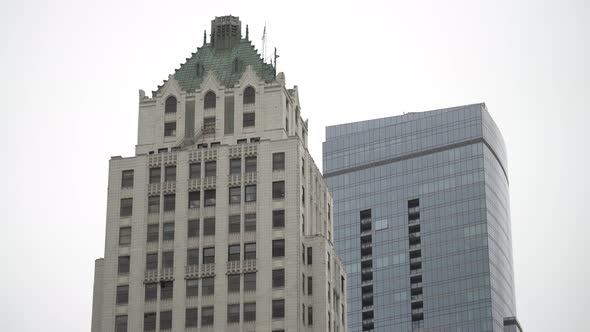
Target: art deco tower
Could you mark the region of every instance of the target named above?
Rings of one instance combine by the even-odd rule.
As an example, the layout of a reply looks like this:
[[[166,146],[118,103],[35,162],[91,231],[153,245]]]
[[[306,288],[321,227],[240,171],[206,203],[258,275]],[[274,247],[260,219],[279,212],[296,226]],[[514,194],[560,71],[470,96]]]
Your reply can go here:
[[[149,97],[141,90],[139,94],[138,140],[135,157],[113,157],[110,162],[107,209],[105,255],[96,262],[92,331],[346,331],[346,275],[332,245],[332,200],[324,180],[307,150],[307,122],[302,120],[297,87],[287,89],[284,75],[262,59],[248,38],[241,38],[241,23],[237,17],[225,16],[212,20],[210,43],[206,42]]]

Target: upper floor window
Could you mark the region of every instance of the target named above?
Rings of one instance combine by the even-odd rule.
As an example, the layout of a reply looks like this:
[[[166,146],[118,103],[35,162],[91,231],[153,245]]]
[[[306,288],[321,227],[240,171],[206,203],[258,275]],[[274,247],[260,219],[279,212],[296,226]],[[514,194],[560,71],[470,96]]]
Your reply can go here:
[[[133,187],[134,179],[134,171],[132,170],[123,170],[122,173],[121,187],[124,188],[129,188]]]
[[[171,96],[167,98],[165,104],[165,113],[175,113],[177,110],[177,99],[173,96]]]
[[[272,158],[272,169],[273,171],[278,170],[284,170],[285,168],[285,153],[283,152],[279,152],[277,153],[273,153]]]
[[[127,217],[132,215],[133,199],[131,198],[124,198],[120,200],[120,216],[123,217]]]
[[[253,87],[249,86],[244,90],[243,99],[243,103],[246,104],[254,104],[255,102],[255,90]]]
[[[245,160],[245,171],[246,173],[251,172],[256,172],[257,168],[257,161],[256,157],[246,157]]]
[[[164,125],[164,136],[175,136],[176,134],[176,122],[166,122]]]
[[[205,96],[204,103],[204,108],[206,109],[211,108],[215,108],[216,106],[216,96],[214,92],[213,91],[209,91]]]
[[[251,112],[249,113],[244,113],[243,116],[243,127],[254,127],[255,125],[255,113]]]

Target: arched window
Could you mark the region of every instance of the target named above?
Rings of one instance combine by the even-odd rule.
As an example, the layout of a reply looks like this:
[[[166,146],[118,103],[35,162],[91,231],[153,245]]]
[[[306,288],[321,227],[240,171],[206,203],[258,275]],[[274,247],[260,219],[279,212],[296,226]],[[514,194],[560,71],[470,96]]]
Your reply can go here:
[[[171,96],[167,98],[165,102],[165,113],[175,113],[177,110],[177,99],[173,96]]]
[[[255,91],[253,87],[249,86],[244,90],[243,99],[243,103],[246,104],[254,104],[255,102]]]
[[[215,108],[216,106],[216,96],[214,92],[210,91],[205,95],[204,106],[205,109],[211,108]]]

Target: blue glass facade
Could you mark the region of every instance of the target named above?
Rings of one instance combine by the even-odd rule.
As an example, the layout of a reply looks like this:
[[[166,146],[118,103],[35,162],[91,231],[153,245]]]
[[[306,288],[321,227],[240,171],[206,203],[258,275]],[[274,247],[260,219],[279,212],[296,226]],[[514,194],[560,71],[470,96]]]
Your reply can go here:
[[[328,127],[323,148],[324,172],[334,199],[335,242],[338,253],[346,265],[348,276],[348,313],[349,331],[503,331],[504,317],[516,316],[514,295],[507,169],[505,146],[501,134],[483,104],[471,105]]]

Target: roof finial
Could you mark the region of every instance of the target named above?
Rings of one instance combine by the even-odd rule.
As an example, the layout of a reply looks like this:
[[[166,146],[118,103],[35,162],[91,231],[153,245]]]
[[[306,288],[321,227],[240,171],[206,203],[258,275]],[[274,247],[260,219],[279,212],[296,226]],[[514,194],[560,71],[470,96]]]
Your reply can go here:
[[[247,24],[246,27],[246,40],[249,40],[249,28]]]
[[[203,41],[203,45],[207,44],[206,43],[206,30],[204,30]]]

